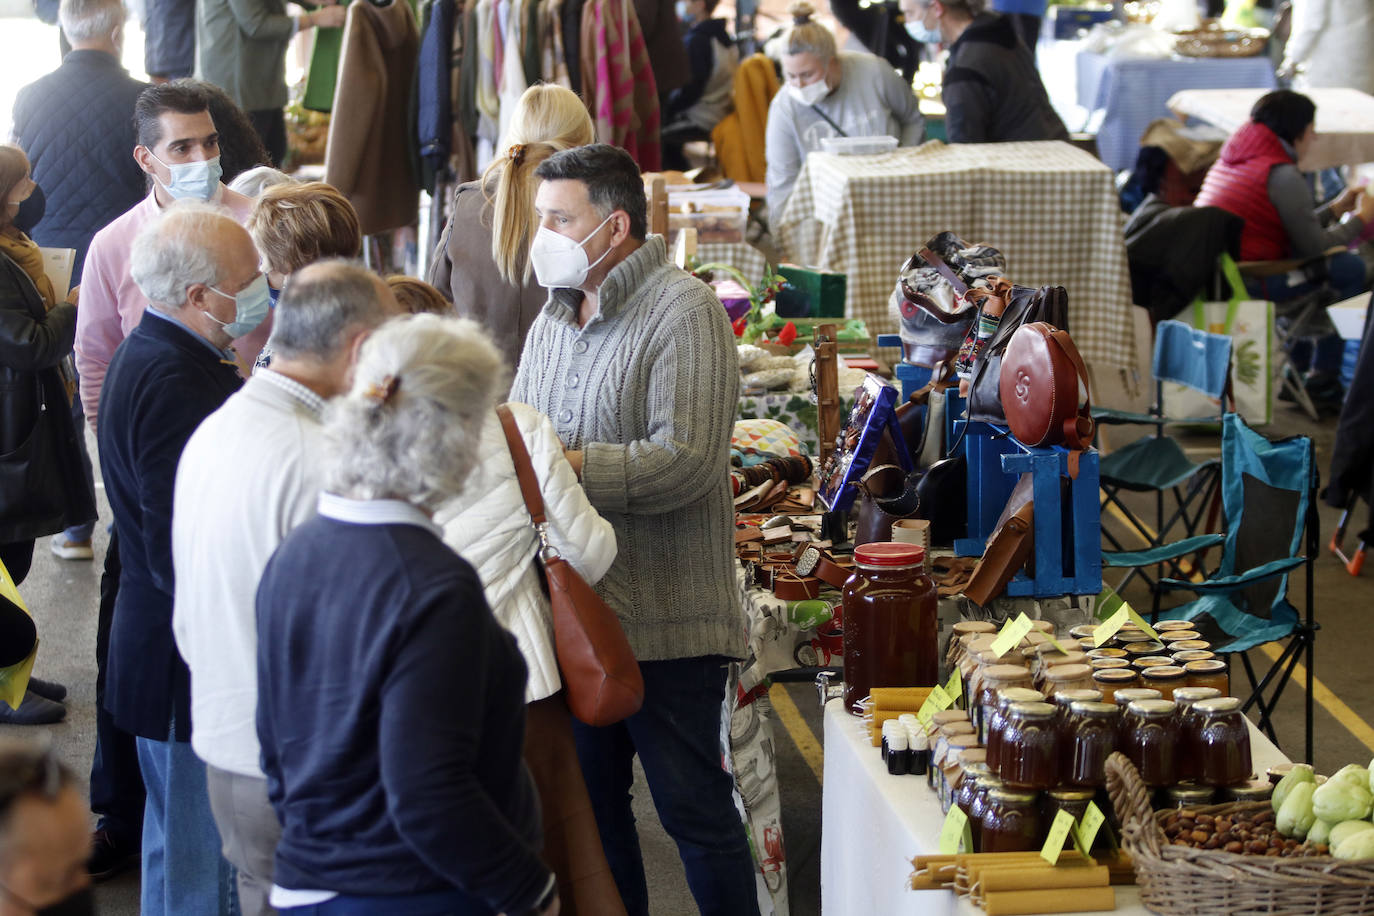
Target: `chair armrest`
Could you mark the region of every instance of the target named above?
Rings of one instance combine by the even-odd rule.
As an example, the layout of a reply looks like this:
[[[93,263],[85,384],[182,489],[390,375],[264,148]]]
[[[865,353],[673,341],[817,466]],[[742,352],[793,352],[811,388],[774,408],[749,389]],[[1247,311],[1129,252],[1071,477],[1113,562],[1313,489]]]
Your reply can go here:
[[[1238,262],[1236,266],[1242,275],[1257,278],[1261,278],[1283,274],[1300,269],[1322,260],[1331,255],[1345,250],[1344,246],[1333,246],[1316,255],[1305,258],[1296,258],[1279,260]]]
[[[1119,552],[1103,551],[1102,560],[1104,566],[1116,568],[1130,568],[1154,565],[1181,557],[1191,553],[1217,546],[1224,542],[1225,536],[1221,534],[1209,534],[1196,536],[1154,548],[1136,551],[1123,551]]]
[[[1164,591],[1185,590],[1199,594],[1214,593],[1230,593],[1287,572],[1306,562],[1306,558],[1298,556],[1275,560],[1237,575],[1208,579],[1201,582],[1195,582],[1166,578],[1159,580],[1159,587]]]

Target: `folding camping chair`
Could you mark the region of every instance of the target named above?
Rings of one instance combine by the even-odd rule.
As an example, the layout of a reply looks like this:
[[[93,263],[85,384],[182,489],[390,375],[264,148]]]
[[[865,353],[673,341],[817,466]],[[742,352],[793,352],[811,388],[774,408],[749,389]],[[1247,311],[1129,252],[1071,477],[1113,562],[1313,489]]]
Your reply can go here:
[[[1159,614],[1160,619],[1187,619],[1212,643],[1214,652],[1227,658],[1239,655],[1250,691],[1242,709],[1258,709],[1258,727],[1278,743],[1271,716],[1299,663],[1306,665],[1305,728],[1305,760],[1312,760],[1314,650],[1313,565],[1319,542],[1316,502],[1317,478],[1312,440],[1302,435],[1272,441],[1251,430],[1237,414],[1226,414],[1223,420],[1221,489],[1226,525],[1221,563],[1215,574],[1202,582],[1163,578],[1158,584],[1164,591],[1191,591],[1197,599]],[[1264,676],[1259,676],[1247,650],[1270,643],[1287,642]],[[1305,608],[1302,614],[1288,601],[1288,573],[1306,565]]]
[[[1228,391],[1231,354],[1231,338],[1193,328],[1181,322],[1169,320],[1157,324],[1152,369],[1156,394],[1149,412],[1143,414],[1096,408],[1093,415],[1098,424],[1152,425],[1156,431],[1102,457],[1100,464],[1101,508],[1113,507],[1148,544],[1145,550],[1130,552],[1107,526],[1102,527],[1103,536],[1120,554],[1104,552],[1104,566],[1131,569],[1115,588],[1120,592],[1134,576],[1140,575],[1155,593],[1154,608],[1158,608],[1158,589],[1145,567],[1167,564],[1173,575],[1183,577],[1182,557],[1215,544],[1215,539],[1197,539],[1194,550],[1176,554],[1168,540],[1171,531],[1180,524],[1188,538],[1195,539],[1216,491],[1221,466],[1218,458],[1194,463],[1175,439],[1165,434],[1166,425],[1191,424],[1215,425],[1221,420]],[[1177,382],[1218,402],[1217,412],[1213,416],[1180,418],[1163,415],[1164,382]],[[1155,493],[1155,526],[1152,532],[1122,500],[1123,491]],[[1165,517],[1165,493],[1171,493],[1176,507],[1172,515]]]

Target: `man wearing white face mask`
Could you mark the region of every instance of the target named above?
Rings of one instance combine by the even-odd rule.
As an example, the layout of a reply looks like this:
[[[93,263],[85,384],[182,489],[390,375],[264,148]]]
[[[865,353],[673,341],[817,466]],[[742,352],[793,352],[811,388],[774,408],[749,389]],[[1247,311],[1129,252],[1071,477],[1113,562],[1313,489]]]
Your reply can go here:
[[[662,237],[646,237],[646,202],[638,166],[624,150],[599,144],[558,152],[536,168],[540,184],[534,203],[541,225],[530,249],[531,265],[550,298],[527,335],[511,397],[548,414],[592,505],[615,529],[618,555],[596,588],[618,615],[641,667],[646,687],[643,709],[623,722],[603,729],[573,723],[579,758],[609,864],[629,916],[648,916],[648,892],[629,797],[634,757],[639,755],[664,827],[678,845],[698,908],[706,916],[747,916],[758,911],[749,844],[732,800],[733,778],[721,767],[721,715],[728,661],[743,657],[745,626],[731,582],[733,510],[727,472],[738,384],[733,335],[724,311],[708,287],[670,264]]]
[[[192,723],[188,671],[175,645],[171,622],[173,603],[172,513],[175,471],[187,441],[200,423],[238,389],[242,383],[227,348],[231,340],[253,329],[268,313],[266,284],[249,233],[218,208],[196,202],[177,202],[142,229],[131,245],[130,272],[150,304],[140,321],[112,358],[103,389],[98,442],[103,477],[119,541],[122,567],[109,643],[104,705],[117,727],[136,736],[137,756],[147,797],[143,821],[141,907],[142,916],[220,916],[232,894],[209,801],[205,768],[189,744]]]
[[[883,59],[864,52],[837,52],[833,33],[812,19],[812,4],[799,0],[787,8],[794,22],[780,42],[784,88],[771,99],[766,132],[766,177],[769,218],[775,223],[779,220],[807,154],[820,149],[823,138],[889,135],[898,139],[901,146],[916,146],[924,139],[925,127],[916,96],[897,71]]]

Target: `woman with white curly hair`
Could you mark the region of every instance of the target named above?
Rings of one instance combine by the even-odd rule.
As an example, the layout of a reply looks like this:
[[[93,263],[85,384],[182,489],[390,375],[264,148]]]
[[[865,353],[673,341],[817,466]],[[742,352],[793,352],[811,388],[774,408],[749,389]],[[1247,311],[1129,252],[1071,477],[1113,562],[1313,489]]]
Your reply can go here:
[[[272,906],[296,914],[472,914],[556,914],[560,906],[554,877],[540,859],[539,801],[522,758],[526,667],[515,640],[491,615],[477,571],[446,547],[432,514],[461,491],[477,461],[482,431],[506,378],[499,354],[471,321],[421,314],[395,320],[376,330],[360,351],[351,392],[330,405],[325,425],[331,452],[318,514],[287,537],[264,571],[257,595],[259,696],[258,728],[270,797],[283,829],[276,856]]]

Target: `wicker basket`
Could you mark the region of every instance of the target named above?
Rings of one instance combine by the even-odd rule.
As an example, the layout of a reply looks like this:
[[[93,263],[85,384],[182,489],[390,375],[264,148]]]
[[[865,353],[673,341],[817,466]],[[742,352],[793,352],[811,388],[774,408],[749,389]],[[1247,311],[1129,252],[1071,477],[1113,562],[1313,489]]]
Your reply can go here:
[[[1123,829],[1123,845],[1133,858],[1142,904],[1162,916],[1289,914],[1299,916],[1374,913],[1374,860],[1343,861],[1327,856],[1280,858],[1242,855],[1218,850],[1201,850],[1169,844],[1150,804],[1150,792],[1127,757],[1119,752],[1111,755],[1106,766],[1108,791]],[[1214,815],[1249,810],[1266,803],[1235,803],[1198,808],[1199,812]]]
[[[1231,30],[1215,28],[1203,28],[1177,33],[1174,44],[1174,51],[1183,56],[1201,58],[1241,58],[1259,55],[1265,49],[1270,33],[1264,29]]]

